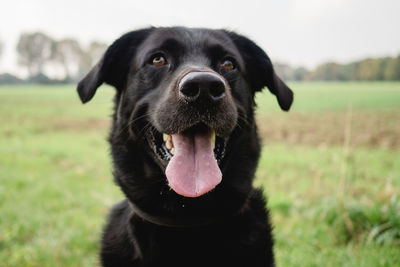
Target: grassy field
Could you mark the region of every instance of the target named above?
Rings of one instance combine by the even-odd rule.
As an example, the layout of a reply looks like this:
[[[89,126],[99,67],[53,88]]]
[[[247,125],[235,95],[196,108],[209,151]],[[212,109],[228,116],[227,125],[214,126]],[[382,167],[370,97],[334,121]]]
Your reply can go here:
[[[256,185],[264,187],[271,211],[276,243],[275,249],[278,266],[400,266],[400,83],[291,83],[296,96],[293,108],[289,113],[280,112],[273,96],[267,90],[257,96],[259,129],[264,141],[263,153],[257,174]],[[103,86],[89,104],[81,106],[73,86],[2,86],[0,90],[0,266],[98,266],[97,252],[99,239],[106,214],[111,205],[124,197],[112,181],[110,160],[106,141],[112,105],[113,90]]]

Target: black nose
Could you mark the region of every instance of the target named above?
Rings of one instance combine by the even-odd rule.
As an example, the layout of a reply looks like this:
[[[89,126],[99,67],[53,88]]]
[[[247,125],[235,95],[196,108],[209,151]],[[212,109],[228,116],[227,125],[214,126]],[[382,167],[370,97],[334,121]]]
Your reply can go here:
[[[199,72],[195,71],[187,74],[182,78],[179,84],[179,96],[183,99],[189,102],[204,101],[213,102],[217,102],[225,97],[225,93],[226,87],[224,81],[218,75],[211,72]]]

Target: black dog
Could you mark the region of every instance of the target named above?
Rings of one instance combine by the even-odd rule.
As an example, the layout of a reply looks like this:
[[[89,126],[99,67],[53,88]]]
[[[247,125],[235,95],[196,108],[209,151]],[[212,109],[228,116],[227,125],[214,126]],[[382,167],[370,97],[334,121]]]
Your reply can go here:
[[[266,203],[260,190],[254,188],[252,184],[260,152],[260,144],[254,117],[254,94],[266,86],[276,97],[281,108],[288,111],[293,99],[293,93],[276,75],[270,60],[263,50],[247,38],[229,31],[176,27],[172,28],[150,28],[127,33],[114,42],[108,49],[101,60],[78,85],[79,96],[84,103],[91,99],[100,85],[106,83],[116,87],[115,107],[112,130],[109,138],[113,160],[115,181],[128,198],[113,207],[102,240],[101,261],[104,266],[274,266],[273,242]]]

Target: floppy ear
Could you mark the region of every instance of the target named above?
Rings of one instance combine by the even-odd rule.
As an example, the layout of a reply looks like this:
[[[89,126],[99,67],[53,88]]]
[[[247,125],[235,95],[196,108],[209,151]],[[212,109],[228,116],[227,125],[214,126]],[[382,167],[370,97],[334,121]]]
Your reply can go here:
[[[288,111],[293,101],[293,93],[290,89],[276,74],[269,58],[263,50],[252,41],[245,37],[232,32],[227,32],[241,54],[245,64],[246,75],[254,91],[261,91],[266,85],[271,93],[275,95],[282,110]]]
[[[154,28],[144,29],[130,32],[122,36],[113,43],[106,51],[102,58],[79,83],[77,89],[80,98],[83,103],[90,101],[96,92],[97,88],[104,83],[110,84],[120,91],[125,87],[129,70],[133,56],[135,55],[137,48],[144,40],[153,29]]]

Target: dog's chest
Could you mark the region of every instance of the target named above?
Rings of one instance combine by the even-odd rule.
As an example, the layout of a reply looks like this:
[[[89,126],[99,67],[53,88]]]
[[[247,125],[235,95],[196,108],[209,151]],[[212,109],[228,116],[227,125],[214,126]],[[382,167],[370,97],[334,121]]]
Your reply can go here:
[[[174,228],[154,227],[151,230],[144,225],[136,225],[134,232],[141,251],[143,262],[154,264],[154,266],[160,266],[156,264],[164,264],[169,263],[175,266],[210,266],[211,261],[213,265],[219,262],[226,264],[228,259],[232,261],[234,267],[238,261],[241,261],[240,256],[240,248],[244,246],[245,241],[235,234],[233,225],[229,226],[221,225],[211,227],[193,228]]]

